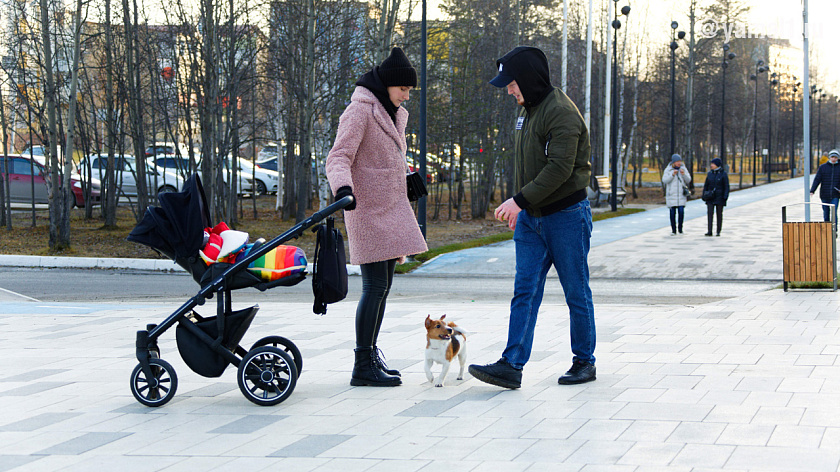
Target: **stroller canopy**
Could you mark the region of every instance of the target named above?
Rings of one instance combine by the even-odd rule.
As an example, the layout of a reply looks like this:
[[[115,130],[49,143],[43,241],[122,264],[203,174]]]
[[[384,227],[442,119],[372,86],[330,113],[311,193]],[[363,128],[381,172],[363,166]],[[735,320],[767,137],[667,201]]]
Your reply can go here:
[[[203,243],[204,228],[212,226],[201,181],[196,173],[185,182],[182,192],[161,193],[157,196],[161,207],[149,207],[141,222],[136,225],[127,238],[127,240],[149,246],[177,262],[195,256],[202,247]]]

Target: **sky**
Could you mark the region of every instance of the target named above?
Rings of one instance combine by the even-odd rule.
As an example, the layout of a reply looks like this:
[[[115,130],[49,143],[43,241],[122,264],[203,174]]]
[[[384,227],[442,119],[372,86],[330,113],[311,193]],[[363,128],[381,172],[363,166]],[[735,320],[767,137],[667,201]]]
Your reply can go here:
[[[840,18],[840,0],[809,0],[809,31],[811,60],[820,65],[820,80],[824,88],[829,89],[836,95],[840,95],[840,50],[838,36],[831,37],[832,28],[838,28],[837,22]],[[732,37],[745,32],[780,39],[789,39],[793,46],[802,49],[803,11],[801,0],[746,0],[752,7],[744,26],[745,30],[731,30]],[[681,29],[687,29],[689,0],[619,0],[619,7],[629,4],[633,9],[630,14],[640,23],[645,18],[650,39],[669,43],[671,31],[669,27],[672,20],[678,21]],[[701,25],[705,32],[718,31],[718,34],[725,34],[720,19],[708,18],[698,15],[696,28],[699,36]],[[442,18],[442,14],[439,9],[440,0],[428,0],[428,19]],[[801,79],[803,68],[799,65],[797,76]],[[587,0],[569,0],[573,2],[587,2]],[[603,0],[595,0],[596,8]],[[419,7],[416,12],[418,20],[420,13]],[[655,32],[657,29],[662,32],[658,36]]]

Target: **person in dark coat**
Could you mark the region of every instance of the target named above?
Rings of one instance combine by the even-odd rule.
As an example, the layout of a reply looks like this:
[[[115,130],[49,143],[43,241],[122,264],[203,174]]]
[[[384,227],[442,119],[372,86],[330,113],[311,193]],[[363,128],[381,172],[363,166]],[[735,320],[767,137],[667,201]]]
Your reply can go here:
[[[703,189],[702,197],[707,206],[707,212],[708,230],[705,236],[712,237],[713,217],[715,213],[717,217],[716,236],[720,236],[722,225],[722,221],[723,207],[725,206],[729,196],[730,190],[728,175],[722,167],[722,162],[720,158],[716,158],[712,160],[710,165],[711,169],[707,174]]]
[[[819,167],[813,181],[810,191],[810,195],[813,196],[818,186],[820,187],[820,191],[819,195],[822,203],[827,204],[822,207],[824,214],[824,221],[828,222],[831,221],[831,207],[826,205],[833,205],[836,213],[840,199],[840,165],[838,165],[838,159],[840,159],[840,151],[834,149],[829,152],[829,157],[828,161]],[[835,230],[837,223],[835,220]]]

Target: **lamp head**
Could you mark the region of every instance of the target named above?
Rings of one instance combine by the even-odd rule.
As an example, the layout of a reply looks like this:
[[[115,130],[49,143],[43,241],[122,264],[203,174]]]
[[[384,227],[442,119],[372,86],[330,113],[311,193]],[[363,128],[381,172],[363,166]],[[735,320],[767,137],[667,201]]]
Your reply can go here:
[[[676,30],[678,27],[678,22],[676,21],[672,21],[670,25],[672,29]]]
[[[621,13],[626,16],[629,15],[629,14],[631,10],[630,6],[625,6],[621,8]]]
[[[677,34],[678,39],[682,40],[683,39],[684,39],[686,34],[685,31],[679,31]]]
[[[620,29],[621,25],[621,21],[617,19],[614,19],[612,23],[612,27],[617,30]]]
[[[678,45],[676,41],[672,41],[670,44],[670,48],[673,52],[674,51],[678,48]]]
[[[758,60],[757,62],[757,66],[762,66],[764,65],[764,61],[762,60]]]
[[[728,51],[730,48],[729,44],[728,43],[724,43],[723,46],[722,45],[724,51]]]
[[[728,57],[729,61],[730,60],[734,59],[736,56],[736,54],[732,52],[730,52],[727,57]]]

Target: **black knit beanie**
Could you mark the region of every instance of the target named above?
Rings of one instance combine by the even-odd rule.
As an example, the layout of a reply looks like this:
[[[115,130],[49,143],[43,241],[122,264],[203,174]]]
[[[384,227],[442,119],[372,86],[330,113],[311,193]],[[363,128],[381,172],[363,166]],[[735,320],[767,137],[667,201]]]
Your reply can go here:
[[[385,86],[406,86],[417,87],[417,73],[401,48],[395,46],[392,50],[388,58],[385,59],[378,68],[378,72]]]

